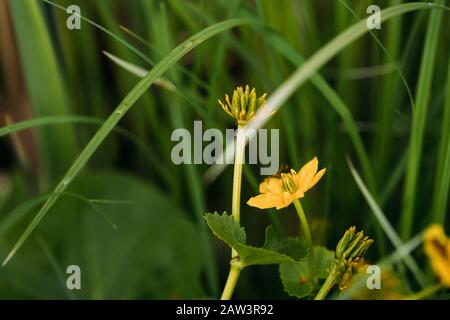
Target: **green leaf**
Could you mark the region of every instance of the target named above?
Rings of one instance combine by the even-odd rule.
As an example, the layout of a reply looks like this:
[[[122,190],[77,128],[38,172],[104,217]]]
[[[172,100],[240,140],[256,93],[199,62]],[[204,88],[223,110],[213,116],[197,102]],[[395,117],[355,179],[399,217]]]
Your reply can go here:
[[[308,262],[309,254],[303,261],[294,263],[281,264],[279,269],[281,281],[282,281],[285,292],[292,296],[299,298],[302,298],[311,295],[314,288],[311,282],[309,281]],[[314,247],[314,270],[316,279],[325,279],[328,275],[328,271],[334,259],[334,252],[322,247]]]
[[[233,217],[224,212],[221,216],[216,212],[213,214],[208,213],[205,217],[209,226],[215,235],[217,237],[229,245],[234,248],[238,243],[245,244],[246,240],[246,234],[244,228],[240,227],[239,223],[235,221]]]
[[[295,261],[300,261],[307,255],[308,249],[305,243],[297,237],[293,238],[281,238],[277,233],[272,226],[268,226],[266,230],[266,236],[265,240],[264,249],[270,250],[276,252],[292,257]]]
[[[280,277],[283,285],[284,291],[291,296],[302,298],[311,295],[313,288],[311,283],[307,280],[306,276],[307,270],[306,265],[299,263],[291,263],[289,264],[281,264],[279,268],[280,273]]]
[[[296,261],[300,261],[307,253],[307,248],[305,244],[297,238],[282,238],[278,237],[272,227],[268,227],[266,231],[266,238],[264,246],[261,248],[246,245],[246,235],[245,231],[235,219],[226,213],[221,215],[216,212],[213,214],[209,213],[204,217],[212,231],[216,236],[238,252],[240,259],[243,268],[252,265],[262,265],[286,263],[292,263]]]
[[[241,258],[242,263],[244,267],[254,265],[264,265],[286,263],[295,261],[290,257],[286,255],[262,248],[259,248],[240,244],[239,243],[235,249],[239,254]]]

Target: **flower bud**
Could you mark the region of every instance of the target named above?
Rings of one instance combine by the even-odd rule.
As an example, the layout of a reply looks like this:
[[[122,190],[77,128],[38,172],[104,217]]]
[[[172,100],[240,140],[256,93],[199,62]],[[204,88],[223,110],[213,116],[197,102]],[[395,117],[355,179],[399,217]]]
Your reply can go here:
[[[362,231],[361,231],[357,233],[354,238],[347,247],[344,252],[343,257],[345,258],[351,255],[352,253],[359,244],[360,242],[364,237],[364,235]]]
[[[341,239],[336,247],[336,258],[341,258],[347,246],[353,238],[356,230],[355,226],[353,226],[346,230],[346,231],[344,235]]]
[[[234,91],[231,101],[227,93],[225,96],[225,103],[222,103],[219,99],[218,101],[222,108],[225,112],[236,120],[239,126],[243,126],[252,119],[258,109],[262,107],[266,102],[266,94],[263,94],[261,97],[257,98],[255,89],[250,90],[249,86],[247,85],[244,90],[241,86],[237,87]]]
[[[336,281],[339,283],[339,288],[344,291],[349,285],[354,271],[355,273],[361,266],[365,264],[364,254],[374,241],[368,237],[365,237],[362,231],[356,233],[356,228],[351,226],[345,233],[336,247],[335,255],[336,259],[333,269]]]

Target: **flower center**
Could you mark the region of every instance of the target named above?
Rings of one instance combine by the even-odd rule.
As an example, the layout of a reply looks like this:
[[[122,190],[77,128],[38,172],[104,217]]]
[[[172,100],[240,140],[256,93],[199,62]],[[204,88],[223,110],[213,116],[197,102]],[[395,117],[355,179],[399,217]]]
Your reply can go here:
[[[282,173],[281,176],[282,181],[284,190],[290,193],[292,193],[294,192],[296,188],[295,183],[293,179],[292,174],[288,173]]]

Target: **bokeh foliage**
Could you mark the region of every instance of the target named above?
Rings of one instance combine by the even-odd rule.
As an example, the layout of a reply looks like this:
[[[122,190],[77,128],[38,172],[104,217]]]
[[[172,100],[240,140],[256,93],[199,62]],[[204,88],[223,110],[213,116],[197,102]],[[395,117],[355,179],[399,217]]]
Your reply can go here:
[[[66,117],[80,114],[91,119],[36,127],[32,136],[0,136],[0,258],[5,257],[50,192],[101,124],[139,80],[106,57],[104,51],[149,70],[183,40],[213,24],[226,19],[245,16],[260,20],[265,26],[240,26],[224,31],[203,43],[167,71],[165,77],[177,86],[176,93],[154,84],[141,98],[97,151],[89,163],[7,266],[0,269],[0,298],[143,298],[190,298],[217,297],[228,267],[228,248],[212,237],[202,216],[206,211],[230,211],[232,170],[228,168],[216,181],[208,185],[201,179],[207,165],[174,166],[170,157],[172,131],[181,126],[193,131],[193,120],[203,120],[204,128],[229,128],[233,126],[216,101],[236,86],[248,84],[269,95],[306,59],[341,32],[359,20],[341,1],[318,0],[244,1],[61,0],[54,3],[64,6],[79,4],[83,15],[130,43],[148,56],[147,62],[104,32],[84,21],[80,31],[66,29],[67,13],[40,0],[3,0],[0,30],[13,36],[14,42],[0,41],[0,120],[4,126],[5,114],[15,122],[25,119],[21,115]],[[394,249],[374,218],[352,177],[345,159],[348,155],[363,174],[365,165],[359,162],[349,122],[362,138],[362,148],[367,152],[374,179],[371,190],[386,216],[406,240],[421,231],[432,221],[446,225],[450,168],[450,128],[449,13],[441,10],[421,10],[391,19],[374,33],[389,54],[368,34],[344,49],[320,71],[321,79],[313,78],[299,89],[270,121],[266,127],[280,129],[280,161],[296,168],[316,154],[327,169],[326,177],[303,203],[312,223],[315,243],[333,248],[345,229],[354,224],[377,240],[368,257],[375,262]],[[265,226],[272,222],[278,232],[292,236],[299,234],[294,209],[267,213],[244,206],[241,216],[249,244],[263,243]],[[286,298],[275,266],[259,266],[243,272],[235,297],[258,298]],[[258,166],[246,165],[243,186],[243,201],[255,194],[260,180]],[[65,290],[65,268],[71,264],[81,265],[83,291]],[[373,0],[346,0],[346,4],[361,18],[367,17],[366,10]],[[331,106],[330,100],[348,110],[350,116],[344,117]],[[407,2],[399,0],[376,1],[381,8]],[[414,256],[423,268],[428,264],[419,249]],[[414,108],[398,70],[404,77],[414,99]],[[11,55],[19,60],[17,68],[11,68]],[[115,231],[102,214],[118,225]],[[407,270],[404,276],[417,286]],[[88,199],[102,199],[93,205]],[[404,192],[414,194],[412,201]],[[12,81],[19,75],[24,81]],[[413,154],[407,154],[412,143]]]

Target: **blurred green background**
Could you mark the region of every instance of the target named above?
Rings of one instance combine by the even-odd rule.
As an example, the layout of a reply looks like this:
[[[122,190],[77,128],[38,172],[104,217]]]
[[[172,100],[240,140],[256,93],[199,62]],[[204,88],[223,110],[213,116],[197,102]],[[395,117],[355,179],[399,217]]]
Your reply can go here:
[[[0,269],[0,299],[133,299],[218,298],[228,270],[229,249],[213,237],[202,217],[205,212],[231,210],[232,170],[231,165],[212,183],[203,182],[207,165],[174,165],[171,160],[171,132],[181,126],[193,132],[193,120],[203,120],[203,128],[234,128],[233,123],[216,102],[237,86],[247,84],[269,95],[309,57],[334,37],[361,19],[367,18],[366,8],[373,3],[383,8],[408,1],[327,0],[251,1],[54,0],[61,6],[78,5],[83,15],[140,50],[149,58],[145,61],[116,39],[86,21],[82,21],[80,31],[66,28],[67,13],[41,0],[0,0],[0,123],[2,127],[33,118],[46,117],[48,124],[30,123],[33,129],[0,136],[0,260],[4,259],[55,186],[103,122],[140,79],[106,57],[105,51],[147,70],[188,37],[215,23],[234,17],[248,16],[261,21],[261,25],[246,25],[227,30],[201,44],[167,72],[164,78],[175,83],[176,91],[157,83],[147,91],[97,150],[94,156],[9,263]],[[280,128],[280,162],[296,169],[316,155],[327,172],[325,177],[303,202],[311,221],[315,241],[332,249],[347,227],[356,225],[377,240],[369,252],[369,260],[376,261],[395,250],[373,216],[351,175],[346,160],[350,157],[387,217],[406,241],[433,222],[448,225],[448,188],[450,176],[450,140],[449,13],[438,9],[417,11],[391,19],[372,35],[367,34],[343,50],[319,72],[320,77],[301,86],[270,121],[266,128]],[[241,223],[246,228],[250,244],[262,244],[266,224],[274,224],[283,235],[297,235],[299,230],[294,209],[265,212],[244,205],[248,198],[256,194],[260,178],[258,165],[245,165],[242,195]],[[243,271],[235,298],[289,298],[283,291],[276,266],[263,266]],[[74,263],[82,269],[82,290],[66,290],[66,268]],[[425,270],[427,262],[420,248],[414,255]],[[414,100],[412,108],[408,88]]]

